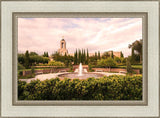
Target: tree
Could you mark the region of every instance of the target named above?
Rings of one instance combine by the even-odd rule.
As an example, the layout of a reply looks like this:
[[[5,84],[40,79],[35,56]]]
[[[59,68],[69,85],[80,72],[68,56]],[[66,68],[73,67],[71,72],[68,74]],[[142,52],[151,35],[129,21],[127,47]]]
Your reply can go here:
[[[80,64],[78,63],[87,64],[87,60],[86,53],[85,49],[80,49],[82,50],[78,49],[78,52],[76,48],[76,52],[74,54],[74,64]]]
[[[89,64],[96,65],[97,65],[97,60],[96,56],[90,56],[89,59]]]
[[[73,66],[70,62],[69,67],[69,72],[73,72]]]
[[[81,62],[83,65],[84,57],[84,52],[82,48],[81,53],[82,51],[81,56]]]
[[[28,69],[30,65],[30,61],[28,49],[25,54],[24,65],[26,69]]]
[[[67,55],[66,52],[64,56],[65,56],[66,59]]]
[[[97,65],[100,67],[105,67],[103,68],[107,67],[106,63],[106,59],[102,59],[97,61]]]
[[[133,63],[135,63],[135,58],[134,47],[132,47],[132,51],[131,58],[130,62]]]
[[[78,59],[76,58],[78,58],[77,55],[78,57],[77,52],[77,48],[76,51],[74,55],[74,64],[77,64]]]
[[[111,67],[115,67],[116,65],[115,61],[110,57],[110,58],[98,60],[97,65],[101,67],[109,67],[110,70]]]
[[[111,56],[109,54],[108,52],[104,52],[102,56],[103,59],[106,59]]]
[[[121,56],[119,57],[124,57],[124,56],[121,50]]]
[[[83,61],[85,65],[86,63],[86,54],[84,49],[84,60]]]
[[[56,53],[52,54],[52,56],[55,61],[59,61],[65,63],[66,66],[69,66],[69,62],[70,63],[74,62],[74,56],[67,55],[66,52],[64,56],[60,55],[58,52],[54,52]]]
[[[110,68],[109,69],[112,67],[116,66],[116,64],[114,60],[112,59],[114,58],[108,58],[106,61],[106,66]]]
[[[98,51],[98,59],[100,59],[100,51]]]
[[[65,66],[69,67],[70,65],[70,63],[71,65],[74,60],[74,57],[69,55],[65,57],[65,62],[64,60]],[[63,59],[63,56],[62,57]]]
[[[37,55],[28,56],[30,57],[30,65],[32,65],[40,63],[48,63],[49,59],[48,57],[45,57]]]
[[[43,57],[49,57],[48,52],[44,52]]]
[[[22,70],[26,68],[22,65],[23,64],[18,63],[18,70]]]
[[[81,50],[79,48],[79,54],[78,59],[79,57],[79,63],[81,63]]]
[[[113,59],[114,58],[113,51],[111,53],[111,58]]]
[[[135,56],[135,61],[138,62],[140,61],[140,55],[138,54],[133,55]]]
[[[89,56],[88,47],[87,50],[87,63],[86,64],[90,63],[89,62]]]
[[[128,73],[132,73],[132,69],[130,61],[127,59],[126,65],[126,69]]]
[[[121,59],[119,57],[115,57],[114,59],[117,63],[121,63]]]
[[[61,56],[57,51],[55,52],[53,53],[55,54],[52,54],[53,59],[57,61],[58,61]]]
[[[130,48],[131,48],[137,52],[140,56],[140,64],[142,61],[142,50],[143,40],[141,39],[139,40],[137,40],[133,42],[133,43],[128,46]]]
[[[98,59],[97,54],[97,52],[95,52],[95,59],[97,60]]]
[[[37,55],[35,56],[39,55],[35,52],[30,52],[29,54],[30,56],[34,56]]]
[[[126,64],[126,58],[121,57],[120,59],[122,64],[123,63]]]
[[[92,66],[93,65],[89,64],[88,65],[89,72],[92,72],[93,71]]]
[[[18,62],[24,66],[25,55],[23,54],[18,54]]]
[[[35,69],[33,65],[31,68],[31,73],[34,74],[35,73]]]

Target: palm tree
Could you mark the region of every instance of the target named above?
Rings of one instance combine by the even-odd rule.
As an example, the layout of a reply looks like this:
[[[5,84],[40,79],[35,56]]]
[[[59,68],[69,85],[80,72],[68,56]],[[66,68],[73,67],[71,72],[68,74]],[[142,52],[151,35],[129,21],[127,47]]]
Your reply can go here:
[[[134,53],[133,49],[134,50],[140,55],[140,64],[142,61],[142,46],[143,40],[141,38],[139,41],[137,40],[128,46],[130,48],[132,48],[132,53],[133,51]]]

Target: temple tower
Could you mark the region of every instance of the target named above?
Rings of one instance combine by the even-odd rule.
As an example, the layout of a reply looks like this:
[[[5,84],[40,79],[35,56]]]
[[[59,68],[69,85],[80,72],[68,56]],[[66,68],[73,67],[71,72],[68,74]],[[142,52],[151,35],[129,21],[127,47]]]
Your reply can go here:
[[[58,51],[60,54],[64,56],[66,52],[66,56],[68,54],[68,50],[66,48],[66,40],[65,42],[64,37],[62,37],[62,40],[60,42],[60,49]]]

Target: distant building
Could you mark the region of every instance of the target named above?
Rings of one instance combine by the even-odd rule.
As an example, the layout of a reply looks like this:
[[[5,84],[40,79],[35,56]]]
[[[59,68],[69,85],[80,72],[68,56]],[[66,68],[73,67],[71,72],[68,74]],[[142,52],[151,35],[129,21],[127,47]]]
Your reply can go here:
[[[58,53],[64,56],[65,54],[68,55],[68,50],[66,48],[66,42],[62,36],[62,40],[60,42],[60,50],[59,48]]]
[[[110,56],[111,56],[112,52],[113,52],[114,57],[119,57],[120,59],[121,55],[121,52],[108,51],[107,51]]]

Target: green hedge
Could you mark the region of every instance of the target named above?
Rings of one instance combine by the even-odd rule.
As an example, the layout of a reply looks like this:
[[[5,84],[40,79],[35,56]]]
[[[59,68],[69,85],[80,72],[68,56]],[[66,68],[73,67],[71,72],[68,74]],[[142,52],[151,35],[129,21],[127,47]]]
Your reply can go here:
[[[19,100],[142,100],[142,76],[122,76],[115,75],[107,77],[105,76],[101,78],[97,79],[93,78],[89,78],[85,80],[73,79],[74,80],[68,79],[61,80],[58,78],[43,81],[37,80],[35,82],[35,80],[30,83],[26,83],[21,81],[18,82],[18,96]]]

